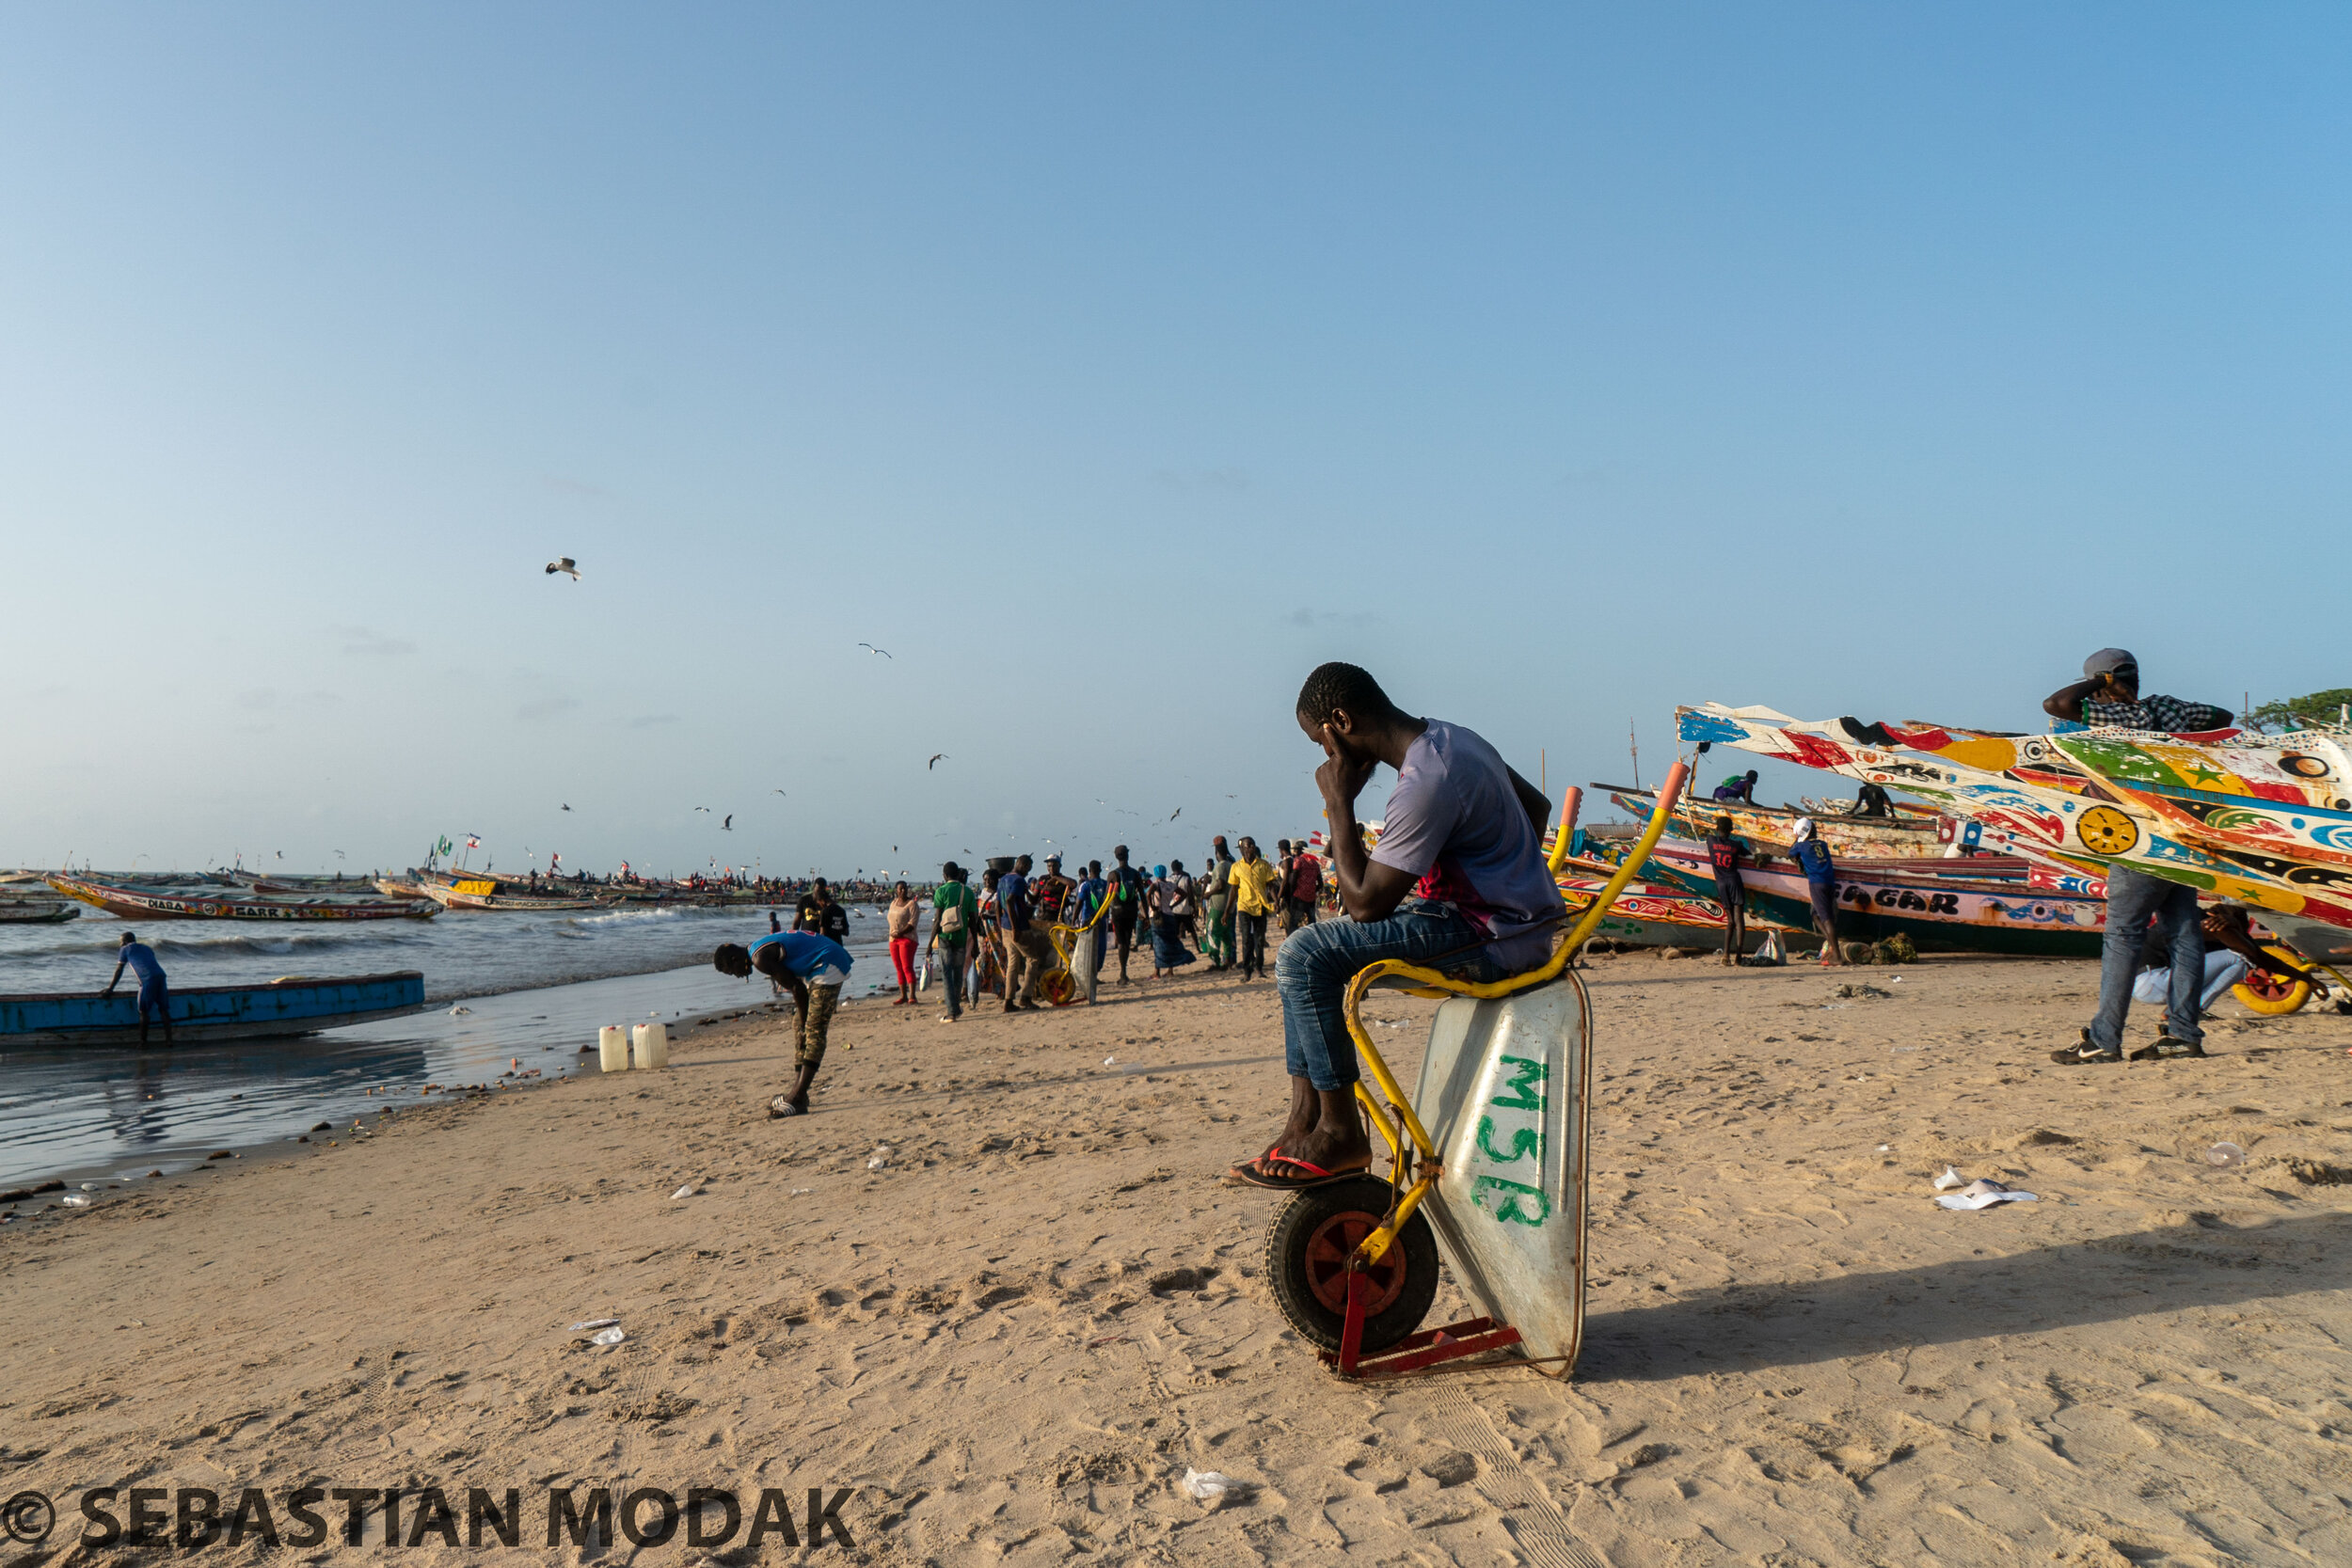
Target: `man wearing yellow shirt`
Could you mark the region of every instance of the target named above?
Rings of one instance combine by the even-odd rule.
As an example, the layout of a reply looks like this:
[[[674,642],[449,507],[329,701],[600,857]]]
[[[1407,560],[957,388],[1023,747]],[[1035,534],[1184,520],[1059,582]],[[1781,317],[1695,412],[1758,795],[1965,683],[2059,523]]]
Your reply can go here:
[[[1273,892],[1279,879],[1276,869],[1263,858],[1253,838],[1243,836],[1239,841],[1240,859],[1232,864],[1230,880],[1237,895],[1237,918],[1240,934],[1240,979],[1245,982],[1254,974],[1260,978],[1264,978],[1264,948],[1268,918],[1276,911]]]

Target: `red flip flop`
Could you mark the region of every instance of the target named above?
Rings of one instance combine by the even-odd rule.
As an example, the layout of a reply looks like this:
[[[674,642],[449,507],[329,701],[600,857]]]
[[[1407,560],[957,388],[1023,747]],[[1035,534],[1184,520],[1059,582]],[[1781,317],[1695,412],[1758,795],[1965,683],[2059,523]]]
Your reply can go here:
[[[1247,1184],[1272,1191],[1297,1192],[1334,1183],[1367,1174],[1370,1168],[1369,1156],[1364,1164],[1333,1171],[1296,1158],[1270,1152],[1243,1166],[1235,1167],[1233,1174]],[[1289,1174],[1272,1167],[1286,1167]]]

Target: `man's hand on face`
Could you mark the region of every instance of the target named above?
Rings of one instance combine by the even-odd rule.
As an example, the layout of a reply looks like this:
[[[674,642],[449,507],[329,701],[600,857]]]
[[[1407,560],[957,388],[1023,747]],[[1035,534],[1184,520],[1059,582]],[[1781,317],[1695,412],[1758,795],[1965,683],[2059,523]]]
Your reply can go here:
[[[1327,803],[1339,807],[1350,807],[1368,782],[1376,766],[1376,759],[1349,749],[1342,737],[1327,721],[1318,727],[1317,737],[1326,750],[1327,761],[1316,769],[1316,781]]]

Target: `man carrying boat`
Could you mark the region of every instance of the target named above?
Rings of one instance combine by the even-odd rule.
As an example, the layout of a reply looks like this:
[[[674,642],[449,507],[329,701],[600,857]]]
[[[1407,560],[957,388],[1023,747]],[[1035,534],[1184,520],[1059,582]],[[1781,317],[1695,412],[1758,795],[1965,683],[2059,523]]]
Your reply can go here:
[[[2118,862],[2109,863],[2099,1002],[2093,1022],[2082,1030],[2080,1042],[2050,1053],[2060,1065],[2106,1064],[2122,1061],[2122,1037],[2143,946],[2153,926],[2155,942],[2169,958],[2167,1023],[2155,1041],[2134,1056],[2164,1059],[2204,1056],[2199,1015],[2204,952],[2196,892],[2186,885],[2156,878]],[[2165,696],[2140,697],[2137,660],[2126,650],[2107,648],[2091,655],[2083,665],[2085,679],[2050,694],[2043,710],[2058,720],[2095,726],[2117,726],[2178,734],[2225,727],[2233,717],[2226,709]]]
[[[714,950],[713,966],[728,975],[747,979],[755,970],[791,991],[797,1004],[796,1083],[788,1093],[772,1098],[767,1110],[771,1119],[808,1114],[810,1089],[826,1050],[828,1028],[854,959],[844,948],[824,935],[793,930],[762,937],[749,947],[725,942]]]
[[[135,940],[135,934],[127,931],[120,938],[117,969],[102,995],[111,997],[126,967],[133,971],[138,982],[137,1002],[141,1047],[147,1045],[151,1014],[161,1019],[167,1045],[173,1044],[167,978],[151,949]]]
[[[1274,1145],[1232,1171],[1232,1178],[1261,1187],[1287,1191],[1322,1185],[1368,1169],[1372,1151],[1352,1097],[1359,1068],[1344,1017],[1344,994],[1356,973],[1375,962],[1394,958],[1487,983],[1546,960],[1565,906],[1543,859],[1542,833],[1549,815],[1545,796],[1509,768],[1487,742],[1464,727],[1406,714],[1363,669],[1334,661],[1311,673],[1296,702],[1296,721],[1327,755],[1316,774],[1330,829],[1333,873],[1344,918],[1308,924],[1282,944],[1275,965],[1293,1092],[1289,1118]],[[1355,800],[1383,762],[1398,772],[1378,846],[1366,852]]]

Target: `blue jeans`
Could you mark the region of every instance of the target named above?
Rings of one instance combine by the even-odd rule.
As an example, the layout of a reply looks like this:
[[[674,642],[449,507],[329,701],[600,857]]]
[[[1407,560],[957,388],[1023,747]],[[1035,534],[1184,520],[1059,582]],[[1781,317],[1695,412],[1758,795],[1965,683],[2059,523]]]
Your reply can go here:
[[[2202,1042],[2198,1018],[2204,966],[2204,951],[2195,890],[2117,864],[2109,866],[2099,1006],[2090,1029],[2091,1041],[2102,1053],[2118,1053],[2152,914],[2169,958],[2167,1032],[2172,1039],[2191,1044]]]
[[[1406,899],[1391,917],[1370,923],[1337,918],[1304,926],[1285,940],[1277,954],[1275,977],[1283,1018],[1286,1069],[1293,1077],[1305,1076],[1320,1092],[1345,1089],[1359,1078],[1356,1050],[1345,1024],[1343,998],[1356,973],[1381,959],[1401,958],[1481,983],[1502,978],[1505,972],[1486,957],[1477,930],[1451,905]],[[1439,955],[1454,955],[1438,964]]]

